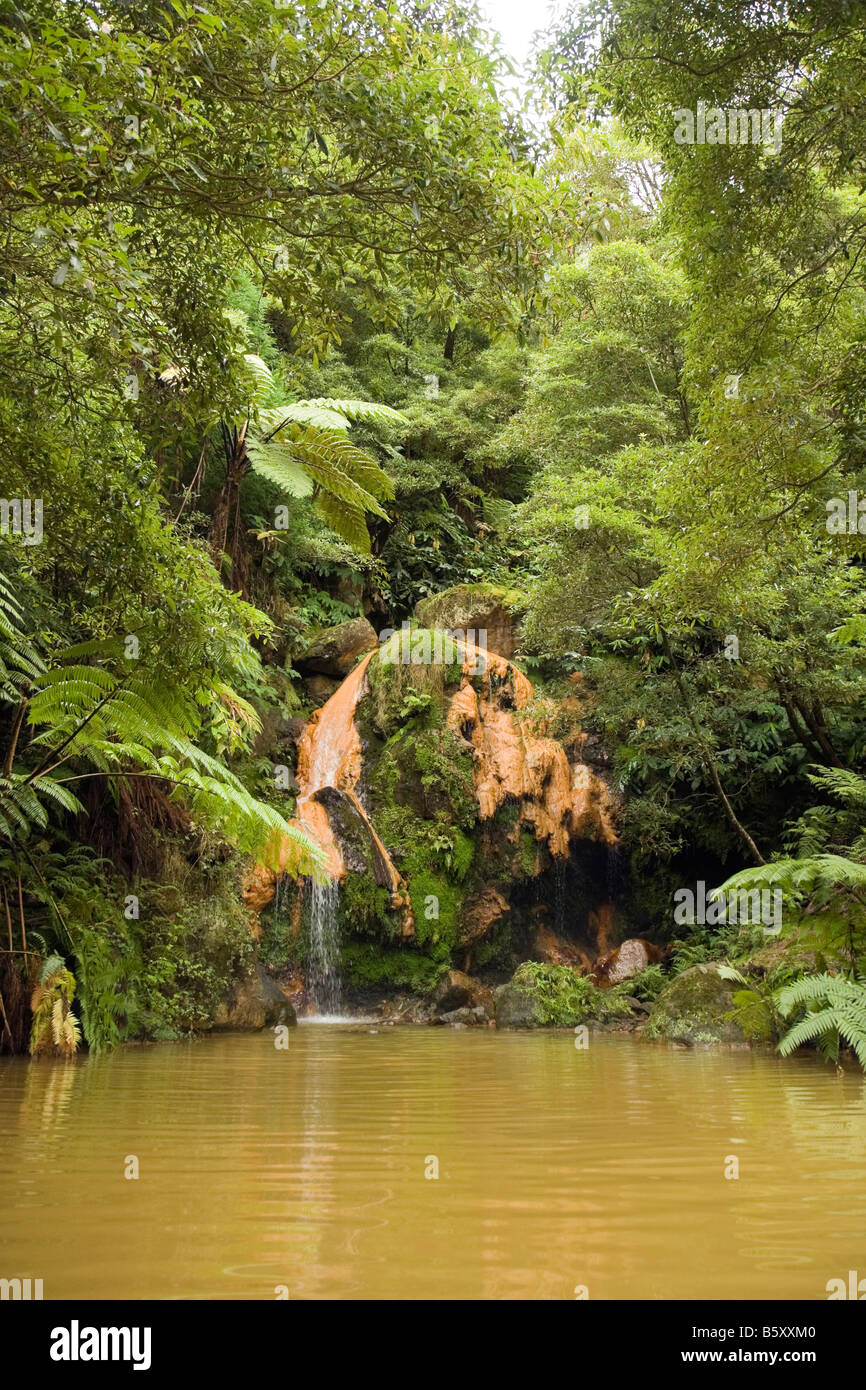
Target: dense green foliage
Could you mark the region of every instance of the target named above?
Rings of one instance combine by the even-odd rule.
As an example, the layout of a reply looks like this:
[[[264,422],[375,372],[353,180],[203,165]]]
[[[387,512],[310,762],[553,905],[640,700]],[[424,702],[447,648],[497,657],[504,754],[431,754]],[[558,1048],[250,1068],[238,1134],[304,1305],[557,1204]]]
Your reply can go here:
[[[771,1037],[800,1008],[782,1047],[831,1035],[858,1052],[866,944],[866,717],[866,581],[863,546],[865,145],[857,92],[866,39],[858,6],[826,2],[738,8],[691,0],[591,0],[571,6],[539,45],[535,95],[547,103],[548,124],[525,124],[499,97],[500,57],[472,7],[448,0],[280,4],[273,0],[113,0],[92,8],[62,0],[0,6],[0,426],[4,440],[0,542],[0,926],[7,957],[39,995],[39,1040],[74,997],[89,1046],[201,1028],[253,952],[239,893],[249,856],[274,864],[281,835],[294,836],[307,872],[317,851],[289,822],[295,806],[273,771],[295,757],[284,728],[328,693],[299,667],[311,633],[363,614],[378,628],[437,622],[436,594],[484,584],[521,618],[520,660],[552,701],[577,698],[584,727],[606,750],[620,806],[625,924],[674,947],[674,969],[721,960],[741,972],[754,1037]],[[425,989],[455,961],[466,897],[483,886],[536,873],[534,843],[480,845],[469,753],[443,726],[442,692],[454,670],[371,676],[371,785],[386,809],[378,828],[410,885],[418,949],[402,949],[385,891],[359,879],[345,888],[346,966],[355,981]],[[673,918],[674,889],[728,878],[727,888],[779,890],[786,906],[780,940]],[[698,105],[783,113],[778,142],[678,142],[675,114]],[[270,964],[302,961],[304,945],[269,917],[260,951]],[[542,976],[552,1022],[590,998],[579,979],[562,997]],[[505,969],[517,947],[492,935],[475,959]],[[652,966],[632,992],[652,1000],[666,977]]]

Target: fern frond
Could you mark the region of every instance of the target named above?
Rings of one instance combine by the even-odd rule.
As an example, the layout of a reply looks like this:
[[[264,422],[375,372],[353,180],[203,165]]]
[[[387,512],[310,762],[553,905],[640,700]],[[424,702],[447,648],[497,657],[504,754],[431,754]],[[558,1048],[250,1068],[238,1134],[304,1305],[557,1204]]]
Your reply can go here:
[[[353,399],[314,398],[302,403],[308,406],[338,413],[349,421],[369,424],[375,426],[384,426],[392,424],[408,428],[409,422],[408,417],[402,412],[378,403]]]

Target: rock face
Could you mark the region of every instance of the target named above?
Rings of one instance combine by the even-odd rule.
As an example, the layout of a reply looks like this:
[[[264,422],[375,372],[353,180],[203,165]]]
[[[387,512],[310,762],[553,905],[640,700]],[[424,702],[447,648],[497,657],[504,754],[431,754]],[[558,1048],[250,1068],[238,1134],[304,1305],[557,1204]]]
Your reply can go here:
[[[509,911],[509,905],[502,893],[490,884],[468,897],[464,902],[457,933],[456,942],[458,946],[468,946],[488,936],[493,926],[506,917]]]
[[[378,640],[375,630],[365,617],[357,617],[330,628],[320,630],[301,654],[294,658],[299,669],[306,669],[331,678],[343,678],[349,674],[359,657],[377,648]]]
[[[603,988],[617,984],[638,974],[649,965],[660,961],[663,953],[659,947],[642,938],[629,938],[614,950],[601,958],[593,967],[593,973],[599,985]]]
[[[687,970],[672,980],[655,1001],[644,1034],[645,1038],[675,1041],[691,1045],[746,1042],[745,1033],[736,1021],[726,1017],[734,1008],[734,995],[741,986],[721,977],[714,964],[700,964]]]
[[[292,1027],[298,1022],[291,1002],[260,966],[256,965],[255,970],[246,978],[234,986],[227,1000],[218,1007],[212,1025],[213,1031],[256,1031],[281,1023]]]
[[[528,710],[534,694],[530,680],[512,664],[491,651],[484,653],[466,643],[462,647],[464,657],[461,684],[452,698],[445,725],[471,746],[475,769],[475,791],[481,821],[492,819],[507,800],[520,806],[520,822],[557,857],[566,858],[573,838],[594,839],[609,846],[617,842],[611,795],[605,783],[584,763],[572,768],[562,744],[540,733]]]
[[[512,980],[498,988],[494,993],[495,1016],[497,1029],[523,1029],[537,1026],[535,1002],[530,994]]]
[[[486,1017],[493,1017],[494,1007],[493,992],[479,981],[458,970],[450,970],[440,984],[434,997],[435,1012],[447,1021],[452,1021],[448,1016],[456,1012],[481,1010]]]
[[[515,664],[491,648],[480,648],[465,635],[470,620],[485,614],[453,607],[441,619],[464,623],[463,636],[407,626],[378,647],[366,619],[332,630],[309,648],[304,661],[330,665],[343,650],[369,648],[323,707],[315,711],[298,743],[296,828],[323,848],[327,874],[341,883],[336,908],[347,985],[361,990],[376,985],[428,994],[448,968],[488,969],[502,979],[525,956],[535,923],[531,911],[548,893],[572,894],[569,933],[586,937],[572,962],[585,968],[616,941],[612,908],[601,896],[617,841],[614,802],[605,781],[583,758],[584,739],[577,716],[536,698],[531,682]],[[268,907],[280,877],[311,872],[295,841],[286,836],[265,870],[253,870],[246,883],[246,901],[253,912]],[[280,909],[301,925],[300,895],[292,888]],[[474,998],[440,1006],[440,1014],[492,1005]],[[351,626],[351,640],[345,648],[341,637]]]
[[[458,585],[419,601],[415,609],[415,616],[423,627],[466,631],[471,629],[476,635],[483,630],[487,648],[505,658],[512,657],[518,645],[517,619],[524,601],[516,591],[492,584]]]

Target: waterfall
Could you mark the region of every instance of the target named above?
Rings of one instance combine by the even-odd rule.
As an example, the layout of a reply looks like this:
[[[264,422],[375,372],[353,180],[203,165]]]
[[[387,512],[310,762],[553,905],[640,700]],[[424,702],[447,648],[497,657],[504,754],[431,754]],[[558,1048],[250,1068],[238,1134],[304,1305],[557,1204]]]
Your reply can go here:
[[[311,1000],[318,1016],[340,1016],[342,1009],[342,982],[338,908],[339,900],[339,883],[329,878],[321,883],[312,882],[310,886],[309,929],[309,955],[307,973],[307,984]]]

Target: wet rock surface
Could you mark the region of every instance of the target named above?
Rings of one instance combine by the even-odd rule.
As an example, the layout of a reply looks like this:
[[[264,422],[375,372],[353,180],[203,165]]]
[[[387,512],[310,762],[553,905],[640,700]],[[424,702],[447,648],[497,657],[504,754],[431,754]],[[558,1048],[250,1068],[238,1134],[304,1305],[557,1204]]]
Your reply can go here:
[[[642,938],[629,938],[595,963],[593,973],[599,984],[603,987],[615,985],[635,976],[651,964],[658,963],[662,958],[662,950],[657,945]]]
[[[213,1031],[259,1031],[263,1028],[280,1024],[293,1027],[298,1021],[292,1003],[279,987],[258,964],[249,976],[235,984],[226,1000],[217,1008],[212,1024]]]
[[[680,1042],[689,1045],[746,1043],[746,1036],[737,1021],[727,1016],[735,1009],[734,996],[741,986],[720,976],[714,964],[699,964],[677,975],[655,1000],[644,1034],[645,1038]]]
[[[341,679],[348,675],[358,659],[378,646],[377,634],[366,617],[358,617],[332,627],[320,630],[295,660],[299,669],[316,673],[322,676]]]

